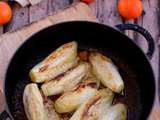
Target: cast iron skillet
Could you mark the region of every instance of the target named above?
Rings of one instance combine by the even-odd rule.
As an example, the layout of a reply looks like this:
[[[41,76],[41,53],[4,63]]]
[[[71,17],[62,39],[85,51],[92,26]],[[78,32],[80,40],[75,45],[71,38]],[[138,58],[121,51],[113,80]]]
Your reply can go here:
[[[111,58],[118,67],[121,74],[124,80],[125,86],[124,97],[117,95],[113,103],[121,102],[125,103],[128,108],[128,120],[146,120],[150,113],[154,101],[155,91],[155,81],[152,69],[150,64],[148,60],[152,57],[154,50],[154,42],[151,36],[147,31],[140,27],[136,25],[128,24],[120,25],[116,26],[121,30],[131,29],[136,31],[142,34],[146,39],[148,43],[149,48],[146,56],[142,51],[132,40],[122,33],[115,29],[111,27],[96,23],[77,21],[73,22],[68,22],[60,24],[55,25],[45,29],[37,33],[28,39],[17,51],[11,61],[7,70],[6,75],[4,87],[7,109],[7,110],[0,115],[0,120],[6,120],[7,117],[10,117],[15,120],[26,120],[26,118],[23,106],[22,97],[23,92],[26,85],[31,82],[28,74],[30,69],[58,47],[63,44],[73,40],[77,41],[79,46],[80,50],[87,50],[91,48],[96,49]]]

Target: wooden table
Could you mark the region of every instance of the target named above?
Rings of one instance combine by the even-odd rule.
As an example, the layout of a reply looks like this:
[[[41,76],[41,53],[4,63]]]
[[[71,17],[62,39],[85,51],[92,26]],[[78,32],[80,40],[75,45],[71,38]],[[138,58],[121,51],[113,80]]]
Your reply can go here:
[[[125,22],[121,18],[118,14],[117,11],[117,0],[97,0],[97,1],[89,6],[95,11],[96,15],[100,22],[113,27],[117,24],[124,23],[134,23],[144,27],[145,28],[151,33],[154,39],[157,46],[156,45],[156,50],[154,55],[151,61],[155,74],[157,82],[158,86],[159,72],[159,52],[158,46],[160,34],[159,23],[160,19],[159,15],[160,13],[158,4],[159,4],[158,0],[143,0],[145,14],[139,18],[134,20]],[[13,17],[12,21],[8,24],[4,26],[0,27],[0,34],[2,34],[6,32],[15,30],[29,24],[42,18],[48,15],[53,13],[58,10],[63,8],[79,0],[43,0],[42,2],[37,5],[33,6],[28,6],[24,8],[21,8],[18,4],[14,4],[12,5],[13,9]],[[147,47],[146,43],[141,36],[134,32],[130,31],[126,31],[126,34],[130,37],[135,40],[138,45],[145,51],[146,51]],[[153,120],[160,119],[160,116],[158,117],[159,114],[154,114],[156,113],[155,111],[153,114],[154,117],[152,117]],[[156,100],[156,106],[159,106],[158,97],[160,95],[157,95]],[[156,109],[157,112],[158,113],[160,109]],[[157,91],[158,91],[158,87],[157,87]]]

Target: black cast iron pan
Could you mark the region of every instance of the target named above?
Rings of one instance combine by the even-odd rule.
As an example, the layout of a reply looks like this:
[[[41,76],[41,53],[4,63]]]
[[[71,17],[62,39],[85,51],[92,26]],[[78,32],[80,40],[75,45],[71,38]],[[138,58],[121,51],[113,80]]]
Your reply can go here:
[[[23,107],[22,96],[25,85],[31,82],[28,74],[30,69],[58,47],[63,44],[73,40],[77,41],[80,49],[84,49],[86,50],[91,48],[96,49],[111,58],[118,67],[121,74],[124,80],[125,86],[124,97],[116,95],[114,103],[118,102],[122,102],[126,104],[128,108],[128,120],[146,120],[150,113],[154,101],[155,91],[155,81],[152,69],[148,59],[151,59],[154,51],[154,42],[151,36],[147,31],[140,27],[136,25],[126,24],[116,26],[121,30],[131,29],[136,31],[142,34],[146,39],[148,43],[148,51],[146,56],[139,47],[129,38],[125,35],[119,31],[111,27],[96,23],[88,22],[76,21],[74,22],[68,22],[60,24],[55,25],[45,29],[37,33],[28,39],[17,51],[13,57],[8,67],[6,74],[5,82],[4,87],[7,110],[2,113],[0,117],[0,120],[6,120],[7,116],[15,120],[26,120],[25,112]]]

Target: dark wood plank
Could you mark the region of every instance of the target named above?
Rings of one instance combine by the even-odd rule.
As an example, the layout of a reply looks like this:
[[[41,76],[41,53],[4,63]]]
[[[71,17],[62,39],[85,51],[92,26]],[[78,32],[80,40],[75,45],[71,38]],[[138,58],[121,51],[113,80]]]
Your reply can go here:
[[[114,25],[118,24],[122,23],[121,17],[119,15],[117,11],[117,0],[113,0],[112,2],[109,0],[97,0],[92,4],[91,5],[92,9],[95,11],[96,15],[100,22],[110,26],[116,26]]]
[[[155,41],[158,41],[159,37],[159,33],[158,18],[159,11],[158,6],[158,0],[147,0],[143,1],[144,8],[145,14],[145,15],[141,17],[137,20],[137,23],[147,29],[152,35]],[[141,38],[140,36],[137,42],[141,42]],[[142,48],[143,46],[143,41],[142,43]]]
[[[29,7],[29,22],[31,23],[35,21],[37,21],[47,16],[48,14],[48,0],[41,0],[43,1],[35,5]]]
[[[153,37],[156,43],[156,45],[159,38],[159,34],[160,30],[159,32],[158,19],[158,0],[145,0],[147,1],[143,1],[144,8],[145,14],[136,21],[135,22],[149,31]],[[134,36],[137,37],[137,42],[143,49],[145,51],[147,50],[147,46],[148,47],[146,42],[144,42],[144,38],[142,36],[136,35],[138,36]]]
[[[159,83],[159,49],[156,43],[156,47],[154,55],[151,61],[152,66],[155,74],[156,84],[156,97],[155,106],[160,108],[159,98],[160,94],[160,91],[158,89],[160,84]]]
[[[70,0],[48,0],[48,14],[51,14],[60,9],[62,9],[69,5],[70,4]]]
[[[5,29],[4,27],[5,32],[10,31],[12,31],[22,27],[25,25],[29,24],[29,11],[28,7],[26,7],[22,8],[19,4],[14,4],[13,7],[13,16],[11,22],[7,25],[6,25]]]

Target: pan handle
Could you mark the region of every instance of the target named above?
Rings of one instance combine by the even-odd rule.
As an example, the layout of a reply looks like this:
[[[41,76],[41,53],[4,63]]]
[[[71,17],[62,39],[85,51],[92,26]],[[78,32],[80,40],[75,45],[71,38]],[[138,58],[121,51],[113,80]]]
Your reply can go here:
[[[154,53],[155,49],[155,45],[154,40],[151,35],[147,30],[140,26],[135,24],[118,24],[120,25],[116,25],[116,29],[117,28],[122,31],[125,30],[133,30],[143,35],[146,40],[147,40],[148,46],[148,50],[146,54],[147,55],[149,59],[151,59]]]
[[[12,120],[8,113],[4,110],[0,115],[0,120]]]

